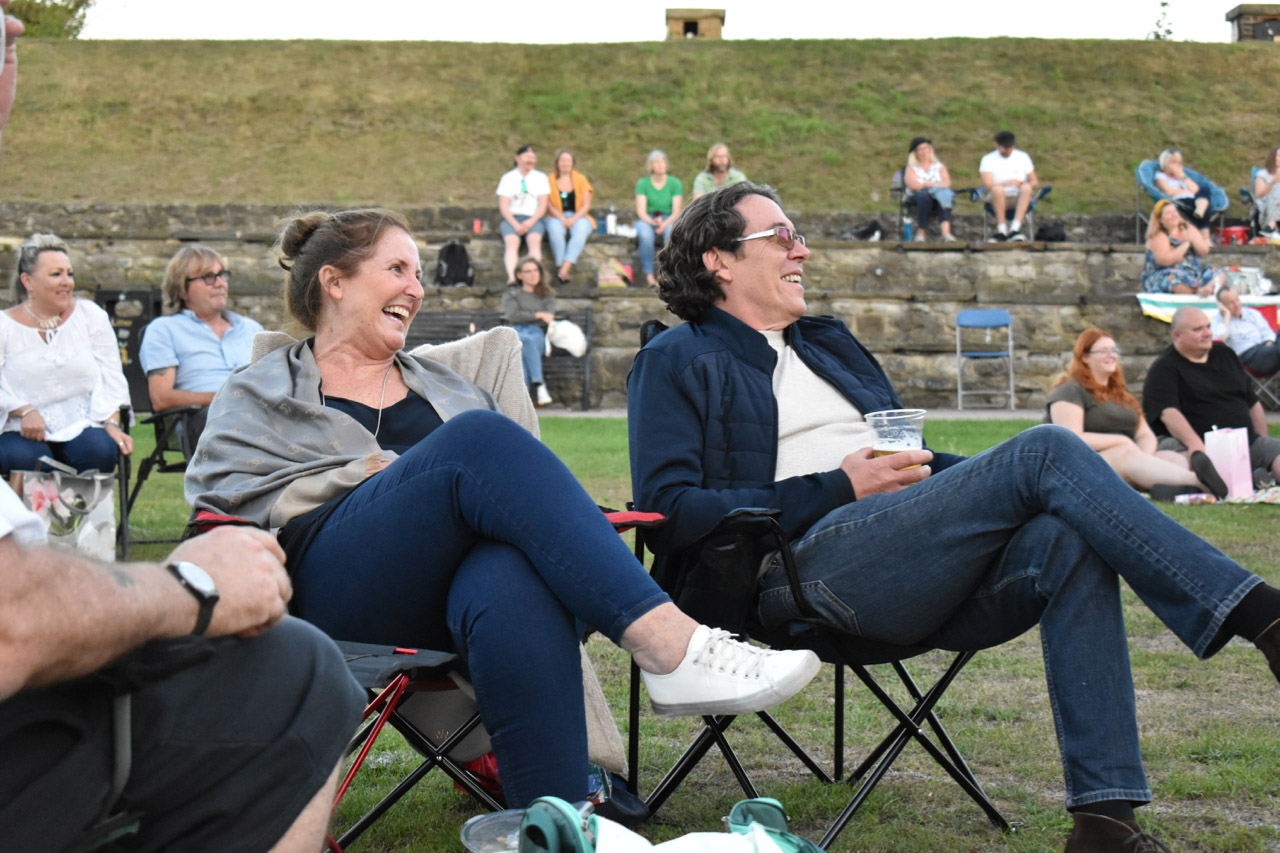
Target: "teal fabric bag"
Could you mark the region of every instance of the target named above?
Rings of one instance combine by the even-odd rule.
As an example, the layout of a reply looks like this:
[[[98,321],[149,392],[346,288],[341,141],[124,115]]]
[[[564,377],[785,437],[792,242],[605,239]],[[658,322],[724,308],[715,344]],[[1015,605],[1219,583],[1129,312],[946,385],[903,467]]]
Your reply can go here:
[[[785,853],[825,853],[817,845],[788,831],[788,818],[782,805],[778,800],[771,798],[753,798],[739,801],[731,810],[729,816],[725,819],[728,831],[739,834],[748,834],[753,824],[763,828],[770,838]]]

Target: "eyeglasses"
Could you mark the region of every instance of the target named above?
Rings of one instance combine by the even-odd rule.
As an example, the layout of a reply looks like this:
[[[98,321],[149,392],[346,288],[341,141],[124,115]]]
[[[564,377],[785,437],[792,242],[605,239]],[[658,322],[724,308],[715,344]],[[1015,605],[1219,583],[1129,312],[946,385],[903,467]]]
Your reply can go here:
[[[185,278],[185,281],[188,285],[197,281],[202,281],[208,286],[213,286],[218,278],[220,278],[229,285],[232,274],[226,270],[220,270],[215,272],[210,272],[202,275]]]
[[[786,226],[776,226],[772,228],[737,238],[736,242],[742,242],[760,238],[775,237],[778,243],[785,249],[790,250],[797,241],[802,246],[806,246],[806,240],[804,236],[798,234],[792,229]]]
[[[1101,349],[1094,349],[1089,351],[1090,354],[1103,355],[1113,355],[1120,356],[1122,351],[1118,348],[1103,348]]]

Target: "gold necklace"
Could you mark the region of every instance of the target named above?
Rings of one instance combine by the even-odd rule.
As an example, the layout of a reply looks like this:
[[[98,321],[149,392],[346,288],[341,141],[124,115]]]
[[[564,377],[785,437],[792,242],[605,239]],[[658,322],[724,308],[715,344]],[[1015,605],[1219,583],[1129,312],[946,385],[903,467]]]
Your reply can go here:
[[[51,317],[43,317],[35,313],[30,306],[28,300],[21,303],[23,308],[36,323],[38,328],[43,330],[50,331],[57,329],[62,324],[62,318],[59,313]]]

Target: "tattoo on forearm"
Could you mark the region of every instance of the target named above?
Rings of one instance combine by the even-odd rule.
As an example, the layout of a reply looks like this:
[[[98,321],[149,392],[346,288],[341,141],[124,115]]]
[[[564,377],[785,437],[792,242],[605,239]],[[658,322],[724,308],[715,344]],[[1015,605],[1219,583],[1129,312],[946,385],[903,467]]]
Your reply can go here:
[[[146,372],[147,377],[162,376],[166,375],[175,368],[171,367],[164,367],[150,370]]]
[[[133,587],[137,584],[135,578],[126,570],[124,566],[113,563],[97,561],[95,562],[103,571],[109,575],[119,588],[124,589],[128,589]]]

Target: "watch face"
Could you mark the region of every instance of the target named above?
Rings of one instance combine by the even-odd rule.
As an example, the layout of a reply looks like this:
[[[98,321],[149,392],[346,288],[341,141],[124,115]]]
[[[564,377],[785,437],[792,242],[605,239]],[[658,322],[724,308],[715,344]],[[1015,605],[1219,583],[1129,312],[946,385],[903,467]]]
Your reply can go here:
[[[174,564],[177,571],[187,583],[203,596],[207,597],[217,595],[217,589],[213,580],[206,571],[194,563],[182,561]]]

